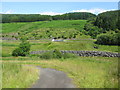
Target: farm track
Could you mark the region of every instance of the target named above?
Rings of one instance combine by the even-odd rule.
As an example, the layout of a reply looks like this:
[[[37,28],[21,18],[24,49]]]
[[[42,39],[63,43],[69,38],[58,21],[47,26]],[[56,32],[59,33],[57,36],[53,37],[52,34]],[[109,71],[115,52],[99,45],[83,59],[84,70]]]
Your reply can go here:
[[[39,70],[40,71],[39,78],[33,85],[32,84],[30,88],[75,88],[75,85],[72,84],[72,79],[67,76],[64,72],[55,70],[56,69],[44,68],[39,67],[41,66],[36,66]],[[11,60],[9,61],[4,61],[2,62],[6,62],[9,63],[7,62],[12,63],[17,63],[20,62],[18,63],[22,62],[20,63],[34,62],[29,60],[30,61],[17,61]],[[33,66],[31,65],[25,64],[25,65],[29,66]],[[39,61],[34,61],[37,62],[41,62]],[[2,61],[2,60],[0,61],[1,63]]]
[[[55,69],[46,68],[42,68],[38,66],[37,68],[40,69],[40,74],[39,79],[35,82],[31,88],[75,88],[75,86],[71,83],[71,79],[68,77],[67,76],[64,72],[55,70]]]

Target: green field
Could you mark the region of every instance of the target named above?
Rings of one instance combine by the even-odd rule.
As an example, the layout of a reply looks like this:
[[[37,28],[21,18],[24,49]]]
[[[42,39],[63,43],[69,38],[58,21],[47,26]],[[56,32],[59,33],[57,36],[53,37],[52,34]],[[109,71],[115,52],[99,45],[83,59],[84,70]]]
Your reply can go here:
[[[63,58],[59,59],[51,59],[45,60],[47,59],[41,59],[40,57],[29,55],[25,57],[17,56],[19,57],[13,57],[12,54],[13,50],[14,50],[20,46],[18,45],[22,42],[19,40],[3,40],[0,44],[1,46],[2,44],[2,54],[1,52],[3,63],[2,67],[3,71],[3,78],[2,82],[3,84],[3,88],[28,88],[37,80],[38,76],[38,68],[37,70],[35,66],[40,66],[44,68],[52,68],[61,71],[65,72],[70,78],[72,78],[74,84],[79,88],[117,88],[118,86],[118,58],[112,57],[75,57],[64,59]],[[84,26],[86,22],[86,20],[57,20],[55,21],[43,21],[35,22],[15,23],[6,23],[2,24],[3,26],[3,33],[2,37],[15,38],[26,37],[29,39],[34,39],[32,40],[27,40],[29,41],[31,46],[30,51],[51,50],[56,50],[54,49],[61,50],[74,50],[95,51],[101,51],[114,52],[118,52],[118,46],[111,45],[100,45],[93,43],[97,40],[91,39],[90,36],[87,36],[83,34]],[[65,39],[64,40],[63,42],[53,42],[51,41],[52,37],[61,38]],[[94,48],[97,45],[98,49]]]
[[[25,65],[23,64],[40,66],[44,68],[52,68],[57,70],[66,72],[69,77],[72,78],[73,82],[76,86],[76,87],[83,88],[117,88],[118,86],[118,81],[117,77],[118,73],[117,72],[118,68],[117,67],[118,63],[118,59],[117,58],[93,57],[84,57],[74,58],[62,60],[55,59],[49,60],[42,60],[38,58],[33,58],[25,57],[27,58],[19,57],[16,58],[12,57],[4,57],[3,60],[11,60],[11,62],[9,62],[9,64],[13,63],[18,67],[17,65],[20,64]],[[5,74],[8,74],[8,70],[9,70],[11,76],[11,80],[8,82],[10,82],[10,86],[5,86],[4,84],[4,87],[15,87],[16,83],[15,85],[14,83],[16,79],[13,78],[13,73],[15,74],[16,72],[11,72],[17,69],[12,66],[10,69],[5,70],[3,68],[5,75],[3,75],[3,78],[10,77]],[[20,73],[19,72],[16,76],[17,78],[17,75],[22,77],[24,75]],[[19,84],[23,85],[20,81],[21,77],[20,79],[16,81],[19,81],[18,85]],[[24,70],[23,69],[23,73],[26,73],[28,72],[24,72]],[[9,68],[9,65],[7,65],[7,68]],[[3,83],[7,82],[8,81],[4,81]],[[21,86],[19,87],[23,87],[25,86]],[[25,69],[26,70],[26,67],[24,67]],[[10,70],[11,68],[12,70],[12,71]],[[26,74],[29,75],[29,74],[30,73]],[[30,77],[26,78],[29,79],[29,78]],[[6,64],[5,62],[4,64]],[[27,81],[26,83],[28,83]]]
[[[53,38],[53,37],[60,38],[79,38],[80,35],[82,35],[82,32],[79,31],[83,31],[84,26],[86,22],[86,20],[63,20],[65,21],[61,20],[56,20],[58,21],[42,21],[36,22],[16,23],[8,23],[2,24],[2,34],[3,32],[2,37],[17,38],[19,38],[23,36],[25,36],[29,39],[36,39]]]
[[[4,63],[3,61],[2,68],[2,76],[3,74],[2,79],[2,88],[26,88],[31,87],[31,83],[32,84],[38,79],[39,71],[36,67],[24,65],[24,67],[22,64],[16,63],[12,63],[6,62]]]
[[[48,50],[52,50],[56,49],[61,50],[79,50],[94,51],[101,51],[114,52],[118,52],[118,46],[101,45],[94,44],[94,40],[81,40],[77,41],[65,42],[51,42],[51,40],[45,40],[47,41],[43,40],[45,41],[39,40],[31,40],[30,42],[31,46],[31,50],[29,51],[33,51]],[[19,46],[20,42],[21,41],[12,41],[4,40],[2,43],[2,55],[3,57],[7,57],[11,56],[13,50]],[[95,49],[94,46],[98,46],[98,49]]]
[[[21,41],[10,41],[4,40],[2,44],[2,60],[8,62],[14,63],[17,67],[18,64],[22,64],[24,69],[23,71],[23,73],[27,73],[27,71],[24,71],[25,69],[30,68],[25,66],[24,68],[24,64],[36,66],[40,66],[44,68],[51,68],[66,72],[67,73],[69,77],[73,79],[73,82],[77,87],[82,88],[117,88],[118,86],[117,74],[118,66],[118,58],[98,57],[81,57],[65,59],[54,59],[46,60],[41,59],[38,57],[29,56],[27,57],[14,57],[11,55],[13,50],[19,46],[20,42]],[[46,50],[52,50],[56,49],[61,50],[95,50],[104,51],[117,52],[118,48],[117,46],[113,46],[99,45],[99,47],[98,49],[94,49],[93,47],[94,45],[93,40],[80,40],[79,42],[75,41],[67,42],[53,42],[46,40],[41,41],[37,40],[32,40],[30,41],[31,47],[31,51]],[[12,70],[17,69],[11,66],[11,68],[7,67],[11,74],[11,79],[8,81],[4,80],[3,84],[4,83],[8,82],[12,83],[8,86],[2,86],[7,88],[10,87],[16,87],[16,84],[13,83],[17,80],[13,78],[15,76],[12,74],[17,72],[12,72],[11,69],[12,67]],[[26,86],[22,83],[21,85],[22,78],[20,81],[18,80],[20,86],[18,87],[26,87],[31,84],[32,86],[32,82],[25,82],[28,83]],[[3,78],[10,77],[6,75],[8,72],[5,68],[5,71],[3,68],[5,75],[3,73]],[[23,74],[22,73],[18,73],[16,77],[23,76]],[[38,75],[34,77],[34,78],[38,77]],[[5,65],[7,64],[5,63],[4,63]],[[25,78],[28,79],[30,78]],[[9,66],[8,64],[7,66]],[[28,73],[27,75],[29,75]]]
[[[83,28],[85,23],[86,23],[86,20],[63,20],[65,21],[61,20],[56,20],[58,21],[46,21],[32,22],[28,22],[24,23],[26,22],[22,23],[6,23],[2,24],[3,29],[2,27],[2,33],[8,33],[20,31],[28,30],[28,29],[32,31],[35,29],[44,28],[75,28],[79,29],[79,30]]]

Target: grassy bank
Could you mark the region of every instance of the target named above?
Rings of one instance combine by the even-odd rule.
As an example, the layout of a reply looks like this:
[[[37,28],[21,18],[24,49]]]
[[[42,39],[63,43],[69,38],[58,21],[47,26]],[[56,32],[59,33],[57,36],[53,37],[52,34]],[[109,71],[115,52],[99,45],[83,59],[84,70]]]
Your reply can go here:
[[[37,72],[35,67],[21,66],[25,64],[30,65],[40,66],[44,68],[51,68],[65,72],[69,77],[73,79],[73,83],[77,86],[75,87],[84,88],[117,88],[118,86],[118,81],[117,77],[118,73],[118,58],[104,57],[81,57],[65,59],[53,59],[47,60],[41,59],[38,57],[28,57],[30,56],[24,57],[12,57],[11,55],[13,50],[19,46],[20,42],[21,41],[13,41],[3,40],[2,45],[2,59],[4,63],[2,64],[6,67],[3,67],[3,87],[10,87],[15,88],[24,87],[29,87],[37,78]],[[51,42],[50,40],[46,39],[44,40],[30,40],[31,47],[31,51],[48,50],[52,50],[56,49],[61,50],[80,50],[99,51],[118,52],[118,46],[114,46],[100,45],[94,44],[94,41],[96,40],[88,40],[90,39],[82,40],[68,40],[64,42]],[[95,49],[94,46],[97,46],[98,48],[99,49]],[[14,63],[8,63],[9,61]],[[9,83],[9,85],[6,84]],[[24,83],[22,82],[25,81]]]
[[[117,74],[117,57],[116,59],[114,58],[80,58],[76,59],[70,59],[63,61],[55,61],[57,60],[49,61],[45,61],[41,62],[41,65],[40,66],[52,68],[66,72],[69,76],[70,77],[72,78],[74,82],[77,87],[82,88],[113,88],[118,87]],[[116,61],[113,61],[114,60]]]
[[[55,38],[79,38],[81,34],[82,36],[82,31],[84,30],[84,26],[86,22],[86,20],[57,20],[53,21],[43,21],[33,22],[29,22],[13,23],[4,23],[2,28],[2,35],[0,35],[4,38],[20,38],[25,36],[25,37],[29,39],[34,39],[32,40],[36,39],[36,40],[48,38],[50,39],[54,37]]]
[[[117,88],[118,86],[118,81],[117,77],[118,73],[118,58],[102,57],[82,57],[66,59],[59,59],[42,60],[38,58],[32,58],[32,59],[28,57],[20,60],[21,59],[18,59],[23,57],[19,57],[17,58],[11,57],[11,61],[15,63],[27,64],[32,65],[40,66],[44,68],[52,68],[58,70],[63,71],[67,73],[69,77],[73,79],[73,82],[77,87],[82,88]],[[10,58],[4,57],[3,60],[6,60]],[[7,60],[6,62],[8,62]]]
[[[32,84],[38,79],[39,71],[36,67],[24,65],[17,63],[3,62],[2,67],[2,73],[3,71],[2,76],[2,88],[26,88],[31,87]]]
[[[90,51],[95,51],[114,52],[118,53],[118,46],[110,45],[101,45],[95,44],[96,39],[92,39],[89,35],[87,35],[88,31],[90,31],[91,34],[98,30],[97,27],[93,27],[92,27],[90,23],[87,27],[92,29],[85,31],[84,29],[85,23],[86,25],[87,20],[54,20],[50,21],[39,21],[35,22],[7,23],[3,23],[2,26],[2,34],[0,34],[0,36],[2,36],[4,40],[0,43],[2,51],[1,54],[0,52],[3,62],[2,67],[3,71],[2,76],[3,74],[2,82],[3,88],[30,88],[33,83],[38,79],[39,71],[35,66],[39,66],[43,68],[50,68],[65,72],[72,80],[76,87],[81,88],[117,88],[118,86],[118,58],[114,57],[82,57],[77,56],[73,57],[72,54],[64,54],[64,55],[59,52],[59,50],[69,50]],[[12,56],[12,52],[17,48],[18,48],[21,41],[19,40],[22,36],[23,39],[25,37],[29,41],[31,46],[30,48],[30,52],[32,51],[49,50],[55,50],[56,48],[56,51],[40,55],[26,55],[26,57],[20,57],[22,56],[14,57]],[[22,50],[28,48],[27,47],[27,45],[21,45],[21,48],[17,49],[20,54],[25,52],[27,50]],[[52,42],[51,40],[52,38],[61,39],[65,40],[62,42]],[[7,39],[11,39],[11,40],[7,40]]]
[[[57,20],[53,21],[46,21],[32,22],[25,22],[11,23],[6,23],[2,24],[2,28],[3,26],[2,31],[3,35],[5,33],[12,33],[16,32],[20,31],[18,32],[26,30],[31,31],[41,28],[72,28],[83,29],[84,25],[86,22],[86,20]]]
[[[100,45],[94,44],[94,41],[92,40],[80,40],[74,41],[70,40],[67,42],[52,42],[49,40],[32,40],[31,42],[30,40],[31,47],[31,51],[47,50],[52,50],[56,49],[61,50],[84,50],[88,51],[86,50],[91,51],[101,51],[114,52],[118,52],[118,46],[114,46]],[[2,55],[3,57],[7,57],[11,56],[12,52],[15,48],[17,48],[20,43],[20,41],[11,41],[3,40],[2,45]],[[98,48],[99,49],[95,49],[94,46],[97,46]]]

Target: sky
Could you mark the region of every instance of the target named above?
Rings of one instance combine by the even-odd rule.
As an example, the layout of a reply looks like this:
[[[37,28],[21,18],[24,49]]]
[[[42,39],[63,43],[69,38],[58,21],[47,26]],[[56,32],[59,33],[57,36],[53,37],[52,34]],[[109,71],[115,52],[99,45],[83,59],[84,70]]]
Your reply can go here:
[[[118,2],[120,0],[0,0],[3,2]]]
[[[9,14],[35,14],[50,15],[60,15],[65,13],[74,12],[90,12],[96,14],[97,14],[108,11],[113,10],[117,10],[118,8],[118,2],[6,2],[8,1],[0,3],[2,4],[2,5],[0,13]]]

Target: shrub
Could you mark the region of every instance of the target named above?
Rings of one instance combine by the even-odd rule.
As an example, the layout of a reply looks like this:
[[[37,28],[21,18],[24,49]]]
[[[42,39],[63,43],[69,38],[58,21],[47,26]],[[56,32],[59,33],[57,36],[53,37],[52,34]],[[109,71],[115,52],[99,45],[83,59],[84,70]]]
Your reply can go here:
[[[22,37],[19,39],[23,42],[27,40],[27,38],[26,37]]]
[[[28,55],[30,50],[30,46],[29,42],[28,42],[25,40],[23,40],[20,44],[18,48],[17,48],[12,52],[12,56],[24,56]]]
[[[53,51],[53,58],[62,58],[62,53],[56,49]]]
[[[42,54],[41,53],[40,58],[45,59],[52,59],[53,57],[53,52],[46,52]]]
[[[120,33],[116,33],[118,34],[114,34],[113,37],[113,44],[116,45],[120,45]]]
[[[29,53],[23,51],[21,48],[19,48],[15,49],[12,53],[12,56],[25,56]]]
[[[110,41],[110,37],[106,35],[102,35],[98,37],[97,40],[98,45],[99,44],[103,44],[107,45]]]
[[[23,41],[19,46],[20,50],[21,49],[25,52],[29,52],[30,50],[30,46],[29,42],[25,41]]]
[[[106,34],[98,36],[96,43],[98,44],[107,45],[120,45],[120,40],[119,42],[120,36],[120,34],[118,33],[116,34],[108,34],[110,35]]]
[[[66,53],[62,54],[61,52],[56,49],[53,51],[46,52],[40,55],[40,58],[45,59],[60,59],[73,58],[78,57],[75,55],[70,53]]]
[[[90,35],[94,40],[97,36],[97,35],[103,32],[103,29],[101,28],[96,27],[98,26],[94,26],[94,24],[92,24],[93,21],[89,22],[88,22],[85,24],[83,33],[86,35]]]
[[[40,55],[40,58],[44,59],[48,59],[57,58],[57,59],[62,58],[62,53],[55,49],[56,50],[52,51],[46,52]]]

